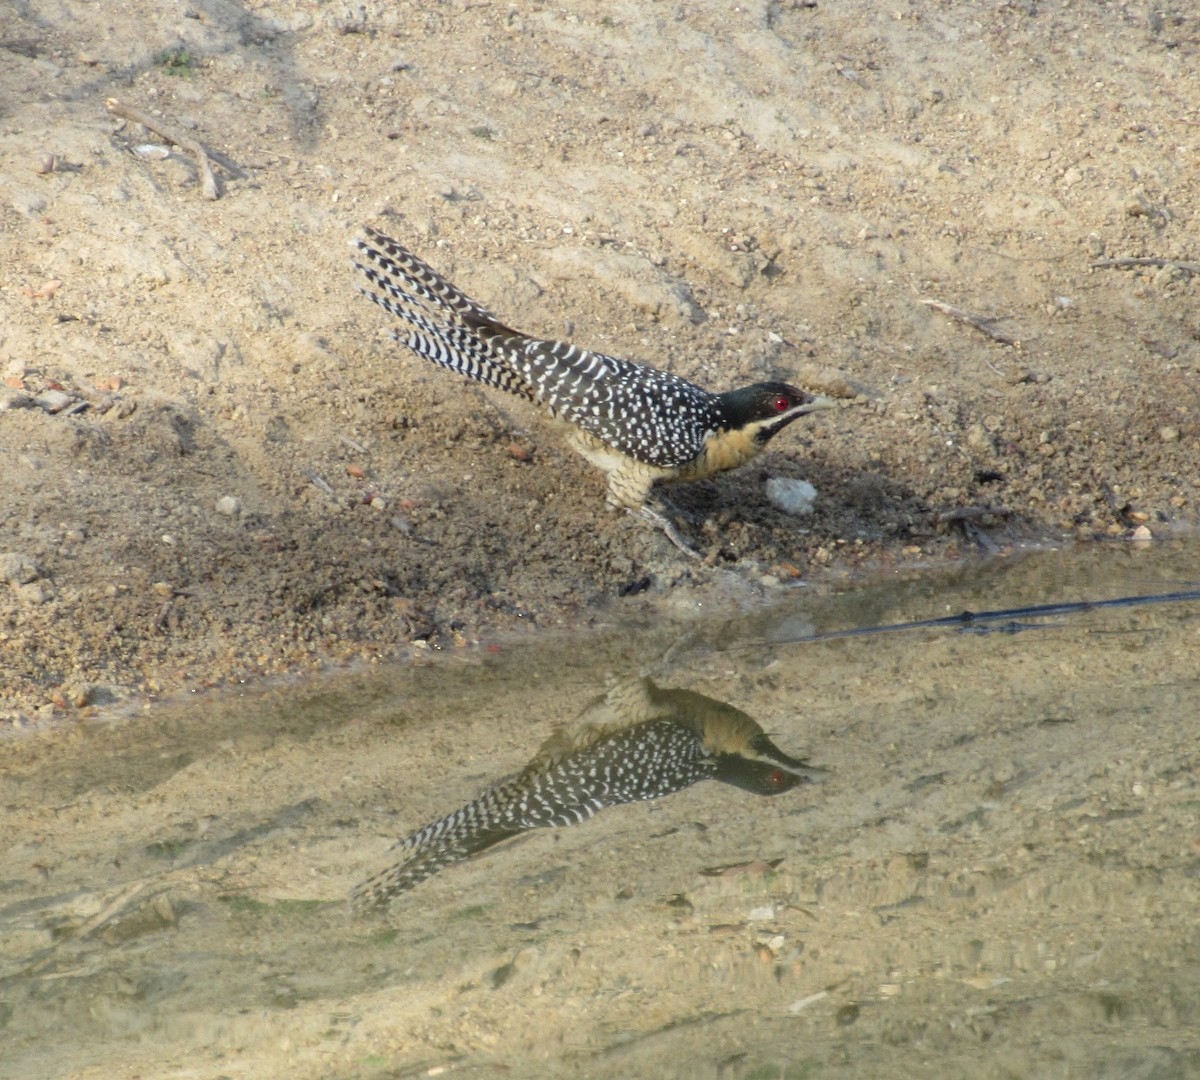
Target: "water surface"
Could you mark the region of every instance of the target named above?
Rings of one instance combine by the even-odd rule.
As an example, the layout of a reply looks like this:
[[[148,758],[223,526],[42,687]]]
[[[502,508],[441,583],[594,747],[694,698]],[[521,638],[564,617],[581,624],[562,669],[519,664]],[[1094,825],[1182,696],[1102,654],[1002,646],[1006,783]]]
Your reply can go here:
[[[1183,603],[1094,611],[985,632],[914,631],[804,643],[778,643],[807,634],[995,608],[1197,588],[1200,555],[1195,548],[1158,545],[1051,554],[818,598],[799,590],[769,614],[597,636],[224,697],[2,746],[4,834],[0,860],[0,1076],[386,1077],[416,1075],[775,1077],[881,1075],[1180,1077],[1200,1074],[1200,605]],[[471,801],[487,785],[522,768],[548,736],[616,682],[643,674],[745,710],[781,748],[829,769],[827,780],[766,798],[709,780],[657,801],[610,807],[575,828],[532,831],[437,873],[376,914],[355,914],[345,901],[353,886],[389,864],[393,841]]]

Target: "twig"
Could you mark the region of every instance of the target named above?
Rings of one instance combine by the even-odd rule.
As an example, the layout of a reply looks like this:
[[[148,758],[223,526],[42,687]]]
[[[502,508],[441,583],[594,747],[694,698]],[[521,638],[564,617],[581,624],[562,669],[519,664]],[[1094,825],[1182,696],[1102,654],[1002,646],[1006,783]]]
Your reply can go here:
[[[1091,263],[1091,268],[1096,269],[1116,268],[1155,267],[1163,268],[1168,267],[1179,269],[1192,274],[1200,274],[1200,262],[1172,260],[1160,257],[1126,257],[1124,258],[1106,259]]]
[[[221,194],[210,164],[210,159],[216,162],[235,179],[242,179],[247,175],[226,156],[216,151],[207,150],[201,143],[162,121],[135,107],[124,104],[116,99],[108,98],[105,103],[107,110],[112,114],[142,125],[162,138],[191,154],[196,160],[200,175],[202,192],[205,198],[215,201]]]
[[[334,490],[325,479],[314,470],[306,468],[303,471],[312,484],[329,497],[336,500],[337,496]]]
[[[146,888],[147,881],[133,881],[122,888],[115,897],[102,909],[81,925],[74,936],[78,938],[83,938],[88,936],[118,915]]]
[[[999,343],[1019,349],[1020,341],[995,328],[994,324],[1001,319],[1010,316],[1001,316],[990,318],[974,315],[958,307],[933,299],[921,298],[922,303],[952,318],[972,326]]]

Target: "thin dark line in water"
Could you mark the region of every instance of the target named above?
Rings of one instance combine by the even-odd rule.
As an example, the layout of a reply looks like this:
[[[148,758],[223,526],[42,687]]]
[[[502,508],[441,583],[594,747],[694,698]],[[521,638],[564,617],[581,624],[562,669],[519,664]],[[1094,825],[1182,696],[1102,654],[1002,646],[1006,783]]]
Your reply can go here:
[[[1110,608],[1129,608],[1158,604],[1200,601],[1200,590],[1185,590],[1167,593],[1129,596],[1105,600],[1066,602],[975,612],[968,610],[956,615],[891,624],[883,624],[735,645],[730,648],[770,645],[805,643],[920,629],[954,628],[961,632],[978,633],[998,632],[1014,634],[1027,629],[1046,629],[1064,624],[1037,624],[1020,621],[1025,619],[1073,615]],[[1005,623],[1000,626],[987,625],[993,623]]]

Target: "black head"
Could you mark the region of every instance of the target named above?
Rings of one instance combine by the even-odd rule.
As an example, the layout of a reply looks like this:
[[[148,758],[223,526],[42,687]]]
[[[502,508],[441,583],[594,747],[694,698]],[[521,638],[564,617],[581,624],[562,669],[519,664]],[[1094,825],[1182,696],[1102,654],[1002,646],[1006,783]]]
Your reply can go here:
[[[794,420],[807,413],[831,407],[834,403],[831,399],[811,394],[782,382],[764,382],[724,393],[720,397],[728,426],[732,429],[755,428],[755,438],[760,443],[766,443]]]
[[[758,733],[750,741],[747,754],[725,753],[718,755],[715,779],[761,795],[774,795],[791,789],[799,784],[821,779],[824,770],[807,764],[806,759],[790,757],[774,745],[765,733]]]

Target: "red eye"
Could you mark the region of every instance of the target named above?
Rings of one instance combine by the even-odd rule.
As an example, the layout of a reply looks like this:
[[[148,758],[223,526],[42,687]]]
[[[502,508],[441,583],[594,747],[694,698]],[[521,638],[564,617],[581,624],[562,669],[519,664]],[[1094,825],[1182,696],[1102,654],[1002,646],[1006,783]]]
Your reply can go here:
[[[771,772],[768,777],[769,782],[774,786],[780,786],[785,782],[787,775],[783,770],[777,769]]]
[[[783,395],[779,395],[774,400],[773,405],[777,412],[781,413],[786,411],[790,408],[792,403],[790,399]]]

